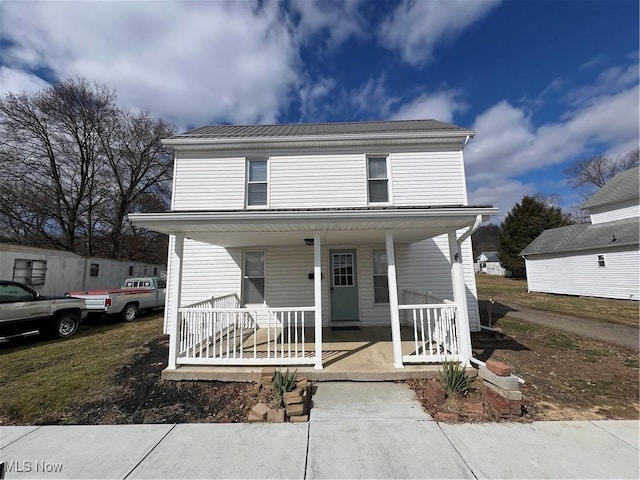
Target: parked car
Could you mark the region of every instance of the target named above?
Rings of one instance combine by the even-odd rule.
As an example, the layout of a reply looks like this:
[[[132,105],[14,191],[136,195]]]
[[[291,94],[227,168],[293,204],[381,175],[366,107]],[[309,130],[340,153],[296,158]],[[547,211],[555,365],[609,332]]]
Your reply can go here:
[[[136,319],[140,311],[147,309],[164,307],[165,302],[166,280],[154,277],[140,277],[138,278],[129,278],[124,281],[120,289],[107,289],[87,291],[79,291],[69,292],[67,295],[83,299],[90,314],[117,315],[124,321],[130,322]]]
[[[11,281],[0,281],[0,337],[8,337],[36,330],[60,338],[70,337],[77,332],[82,320],[86,318],[88,312],[84,300],[71,297],[57,297],[43,296],[29,287],[20,283]]]

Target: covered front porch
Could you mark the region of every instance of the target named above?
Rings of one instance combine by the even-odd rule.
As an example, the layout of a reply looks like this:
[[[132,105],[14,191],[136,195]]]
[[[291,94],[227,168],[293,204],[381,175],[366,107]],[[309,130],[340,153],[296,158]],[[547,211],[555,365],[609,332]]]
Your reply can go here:
[[[310,378],[363,380],[376,378],[382,380],[434,375],[437,365],[446,360],[469,364],[471,349],[461,245],[494,210],[488,207],[400,208],[265,212],[169,212],[161,214],[134,214],[132,220],[142,226],[174,235],[172,250],[174,261],[170,276],[170,314],[176,320],[171,323],[169,361],[163,376],[174,379],[212,379],[225,380],[252,379],[265,366],[296,368]],[[305,306],[292,300],[291,307],[270,307],[268,297],[263,305],[243,305],[241,292],[212,297],[189,305],[182,304],[183,271],[185,238],[229,248],[282,247],[304,244],[312,248],[313,268],[309,275],[314,300]],[[340,285],[337,277],[344,266],[324,265],[322,249],[373,244],[385,250],[388,292],[387,326],[373,327],[364,322],[336,322],[327,320],[327,297],[329,289]],[[437,298],[425,292],[399,290],[396,251],[397,245],[408,245],[445,234],[448,242],[448,275],[452,293],[451,298]]]
[[[438,364],[407,364],[401,369],[393,367],[393,346],[390,327],[364,327],[360,329],[347,329],[324,327],[322,332],[323,338],[322,369],[316,369],[311,365],[291,365],[287,367],[312,380],[321,381],[343,380],[358,381],[391,381],[412,378],[431,378],[438,374]],[[263,365],[189,365],[185,364],[173,370],[166,369],[163,373],[163,379],[172,380],[259,381]],[[410,355],[415,349],[413,333],[409,327],[403,326],[401,330],[402,355]],[[307,328],[307,351],[313,351],[313,328]]]

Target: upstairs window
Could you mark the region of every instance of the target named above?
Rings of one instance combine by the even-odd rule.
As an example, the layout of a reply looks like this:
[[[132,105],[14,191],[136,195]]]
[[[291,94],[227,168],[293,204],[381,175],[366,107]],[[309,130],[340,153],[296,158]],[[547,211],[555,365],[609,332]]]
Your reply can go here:
[[[389,304],[388,272],[388,267],[386,249],[373,249],[373,273],[374,295],[374,303],[379,304]]]
[[[32,286],[41,286],[45,284],[47,265],[47,260],[42,260],[15,259],[14,264],[13,281]]]
[[[369,203],[389,203],[387,166],[387,157],[367,157],[368,198]]]
[[[264,304],[265,298],[265,255],[264,251],[246,251],[244,255],[244,271],[243,304]]]
[[[259,206],[268,204],[268,167],[267,160],[248,160],[247,165],[247,206]]]

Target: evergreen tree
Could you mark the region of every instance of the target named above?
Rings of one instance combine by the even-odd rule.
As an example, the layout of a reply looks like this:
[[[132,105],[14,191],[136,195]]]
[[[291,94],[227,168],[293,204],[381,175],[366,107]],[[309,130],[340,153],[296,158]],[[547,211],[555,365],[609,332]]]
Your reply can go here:
[[[526,276],[524,261],[519,253],[545,230],[570,225],[572,222],[569,216],[563,213],[559,207],[532,196],[526,196],[510,210],[503,223],[499,238],[498,256],[503,267],[509,270],[517,277],[522,277]]]

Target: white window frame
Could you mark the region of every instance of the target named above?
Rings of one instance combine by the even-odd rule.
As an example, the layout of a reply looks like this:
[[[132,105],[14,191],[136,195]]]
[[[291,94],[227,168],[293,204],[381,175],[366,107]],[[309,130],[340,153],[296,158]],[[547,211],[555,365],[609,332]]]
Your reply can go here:
[[[29,286],[40,286],[45,285],[46,281],[47,264],[47,260],[33,259],[24,259],[16,258],[14,260],[13,277],[13,281],[17,281],[25,284]],[[24,274],[16,277],[16,270],[24,271]],[[24,263],[24,266],[18,266],[18,262]]]
[[[266,157],[265,158],[259,157],[254,158],[246,158],[245,167],[245,207],[248,209],[258,209],[269,208],[270,200],[270,169],[271,163],[270,158]],[[266,184],[266,203],[258,205],[249,205],[249,184]],[[266,181],[250,181],[250,161],[261,161],[266,162]]]
[[[264,286],[263,299],[263,303],[252,303],[248,305],[261,305],[266,306],[267,278],[267,255],[266,250],[262,249],[247,249],[243,250],[242,261],[242,274],[241,297],[243,305],[247,305],[246,298],[246,292],[245,281],[249,278],[262,278]],[[249,277],[246,273],[246,257],[247,253],[261,253],[263,256],[263,276],[253,276]]]
[[[605,254],[598,254],[597,257],[598,267],[601,268],[606,268],[606,258]]]
[[[367,200],[368,205],[392,205],[393,194],[392,189],[391,167],[390,154],[386,153],[381,153],[379,154],[368,154],[365,156]],[[381,202],[371,201],[370,192],[370,182],[384,180],[379,178],[370,178],[369,171],[369,160],[373,158],[378,159],[384,158],[386,169],[386,175],[387,189],[387,201]]]
[[[376,251],[383,252],[386,256],[386,249],[382,247],[378,248],[372,248],[372,255],[371,259],[372,265],[372,281],[373,297],[373,301],[374,305],[389,305],[389,301],[385,302],[380,302],[376,301],[375,288],[375,277],[385,277],[387,280],[387,292],[389,291],[388,272],[388,260],[387,263],[387,268],[384,274],[380,273],[376,273],[375,268],[375,257]],[[388,293],[386,297],[389,297]]]

